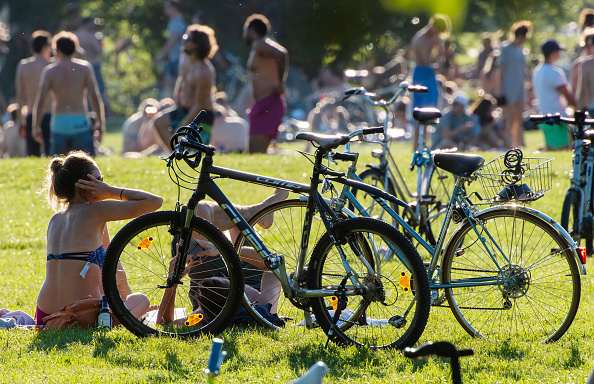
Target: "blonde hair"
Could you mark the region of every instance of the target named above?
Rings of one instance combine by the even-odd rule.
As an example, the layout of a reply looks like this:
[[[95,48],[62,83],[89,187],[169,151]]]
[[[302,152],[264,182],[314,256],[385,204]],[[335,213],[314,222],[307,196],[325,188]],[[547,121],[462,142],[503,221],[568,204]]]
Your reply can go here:
[[[69,153],[66,157],[55,157],[51,160],[47,170],[44,185],[44,189],[47,193],[47,199],[51,208],[58,212],[66,210],[74,197],[76,188],[75,183],[80,179],[87,179],[87,175],[91,173],[94,168],[98,168],[96,163],[90,155],[82,151],[74,151]]]

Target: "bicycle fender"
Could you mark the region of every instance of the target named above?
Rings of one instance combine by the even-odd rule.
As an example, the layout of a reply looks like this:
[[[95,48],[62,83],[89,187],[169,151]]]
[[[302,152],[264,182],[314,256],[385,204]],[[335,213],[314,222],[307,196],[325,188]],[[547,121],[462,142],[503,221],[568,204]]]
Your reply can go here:
[[[502,205],[488,208],[480,211],[475,217],[480,220],[483,214],[500,210],[504,211],[513,210],[520,211],[541,219],[553,226],[554,228],[566,242],[573,256],[582,275],[586,275],[587,273],[584,263],[582,264],[578,253],[577,246],[571,237],[561,225],[545,214],[541,212],[531,208],[519,205]],[[443,248],[446,251],[449,247],[451,241],[461,229],[468,219],[466,217],[454,231],[451,235],[447,243]]]
[[[406,209],[412,209],[408,204],[388,193],[380,189],[361,182],[349,179],[337,177],[335,178],[327,178],[331,181],[340,183],[356,189],[364,191],[370,194],[391,202],[400,206]]]
[[[376,170],[381,173],[384,174],[385,174],[385,165],[383,168],[381,165],[369,164],[365,164],[366,168]]]

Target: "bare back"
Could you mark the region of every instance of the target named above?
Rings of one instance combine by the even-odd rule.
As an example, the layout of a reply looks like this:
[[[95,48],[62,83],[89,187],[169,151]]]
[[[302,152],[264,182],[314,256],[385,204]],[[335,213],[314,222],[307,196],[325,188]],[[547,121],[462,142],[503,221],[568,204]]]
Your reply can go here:
[[[46,87],[53,97],[52,110],[52,114],[86,114],[88,110],[86,101],[89,90],[97,90],[96,82],[92,68],[87,61],[76,59],[69,59],[60,61],[49,66],[45,69],[42,87]]]
[[[100,298],[101,270],[96,264],[91,264],[84,278],[80,274],[87,262],[78,260],[65,260],[53,259],[46,262],[46,278],[37,300],[45,306],[41,310],[47,313],[56,313],[64,304],[79,300],[90,294],[94,298]],[[55,255],[64,253],[94,251],[102,245],[107,248],[108,242],[105,238],[105,223],[95,220],[93,212],[96,208],[91,204],[77,204],[71,206],[66,212],[56,213],[50,220],[47,232],[47,253]]]
[[[437,34],[431,34],[429,29],[425,28],[416,33],[412,40],[411,45],[414,55],[416,65],[423,66],[428,66],[432,64],[436,61],[433,55],[434,50],[436,49],[440,50],[441,44],[441,40]]]
[[[580,65],[579,73],[578,100],[578,108],[587,108],[593,104],[594,104],[594,58],[590,58],[583,61]]]
[[[27,107],[27,113],[31,113],[36,99],[42,72],[45,67],[52,63],[52,62],[41,57],[37,56],[21,60],[17,69],[17,90],[19,100],[18,100],[20,108]],[[45,101],[43,109],[44,113],[49,112],[51,108],[49,101]]]

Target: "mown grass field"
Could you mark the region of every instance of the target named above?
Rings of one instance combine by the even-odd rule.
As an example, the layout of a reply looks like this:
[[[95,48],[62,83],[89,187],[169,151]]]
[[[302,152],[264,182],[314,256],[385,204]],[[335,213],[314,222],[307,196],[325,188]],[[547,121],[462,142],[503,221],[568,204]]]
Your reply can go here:
[[[83,331],[79,330],[35,332],[18,330],[0,331],[0,383],[42,382],[187,383],[205,382],[202,372],[207,362],[211,339],[180,340],[165,338],[138,339],[123,328],[106,332],[98,330]],[[445,360],[432,359],[422,362],[410,362],[397,351],[374,351],[325,346],[326,338],[319,330],[309,331],[297,326],[281,331],[268,331],[259,329],[231,328],[220,335],[225,341],[224,348],[228,353],[219,381],[223,383],[289,382],[305,372],[316,361],[323,360],[330,368],[324,382],[387,383],[409,383],[416,382],[449,383],[449,365]],[[463,380],[469,383],[585,383],[594,362],[594,325],[590,315],[594,312],[593,281],[589,274],[582,279],[582,298],[578,315],[568,332],[559,342],[551,344],[532,344],[512,339],[502,343],[493,343],[470,338],[456,322],[447,308],[432,308],[429,322],[420,342],[446,340],[464,348],[474,348],[475,355],[462,360]],[[52,213],[39,193],[48,159],[5,159],[0,162],[0,291],[0,307],[34,313],[36,297],[45,275],[45,230]],[[176,188],[168,178],[164,162],[156,158],[133,159],[111,156],[97,159],[107,183],[128,188],[142,188],[164,196],[164,209],[172,209],[176,201]],[[291,149],[304,147],[293,143],[281,155],[253,156],[237,155],[217,156],[214,161],[219,165],[307,183],[311,164]],[[571,167],[571,152],[539,154],[556,158],[553,164],[553,189],[533,206],[558,221]],[[222,180],[221,187],[235,203],[248,204],[257,202],[269,194],[271,189]],[[411,143],[396,143],[394,147],[398,163],[403,165],[405,174],[412,154]],[[529,132],[525,154],[532,153],[544,143],[540,132]],[[105,144],[117,150],[119,135],[108,133]],[[108,225],[112,236],[124,225],[123,221]],[[371,146],[360,147],[361,153],[370,153]],[[497,153],[482,153],[489,160]],[[361,163],[373,160],[367,155]]]

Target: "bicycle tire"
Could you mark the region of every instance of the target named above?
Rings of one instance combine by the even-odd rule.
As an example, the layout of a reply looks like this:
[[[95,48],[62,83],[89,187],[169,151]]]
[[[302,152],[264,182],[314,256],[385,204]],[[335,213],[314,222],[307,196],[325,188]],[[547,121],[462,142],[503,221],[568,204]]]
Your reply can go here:
[[[560,224],[569,234],[578,247],[580,245],[582,234],[579,221],[579,212],[581,205],[579,194],[575,189],[569,189],[566,193],[563,204],[561,216]]]
[[[396,221],[367,193],[354,188],[352,188],[351,192],[370,216],[389,223],[389,224],[396,225]],[[386,185],[384,182],[387,174],[376,168],[368,168],[359,175],[359,178],[366,184],[370,185],[397,197],[393,184],[391,179],[388,179]],[[387,202],[396,213],[399,213],[399,208],[395,203]],[[350,205],[349,209],[353,210],[355,208]],[[403,219],[407,220],[404,216]]]
[[[305,215],[307,200],[291,199],[275,203],[264,208],[255,214],[248,222],[250,226],[256,230],[263,243],[271,252],[283,255],[286,271],[290,274],[295,271],[301,243],[302,232]],[[295,323],[304,316],[298,312],[302,311],[281,293],[280,281],[276,280],[276,284],[268,284],[267,289],[274,293],[268,294],[260,289],[261,294],[274,297],[278,302],[277,315],[287,323]],[[276,324],[255,308],[258,303],[252,302],[245,293],[243,299],[243,305],[246,311],[261,325],[267,328],[276,329],[284,325]],[[315,244],[326,231],[325,227],[318,216],[314,216],[314,219],[308,240],[309,244]],[[246,263],[242,263],[243,271],[247,285],[254,284],[254,280],[261,279],[261,270]],[[235,242],[235,247],[240,256],[242,247],[248,245],[244,236],[240,234]],[[267,228],[262,227],[257,224],[270,215],[273,215],[272,224]],[[309,260],[313,247],[309,246],[305,261]]]
[[[230,325],[240,305],[244,287],[238,256],[233,246],[220,230],[201,218],[196,217],[192,219],[193,240],[198,236],[214,244],[220,254],[216,256],[201,256],[201,262],[182,278],[182,283],[176,287],[175,304],[178,324],[159,325],[155,323],[156,315],[155,311],[147,313],[140,319],[136,318],[125,305],[122,297],[126,297],[126,293],[119,291],[117,274],[120,262],[124,270],[132,292],[140,292],[147,296],[152,305],[159,305],[163,296],[163,287],[169,274],[169,264],[175,249],[174,241],[179,233],[180,213],[173,211],[160,211],[143,215],[133,220],[123,227],[114,237],[107,250],[102,275],[103,288],[113,314],[129,331],[140,337],[158,334],[185,337],[219,333]],[[200,289],[207,291],[208,295],[201,294],[204,301],[204,308],[210,306],[214,308],[209,316],[204,310],[204,320],[190,326],[184,325],[184,318],[196,309],[193,302],[200,299],[195,296]],[[229,283],[228,289],[213,287],[208,277],[226,277]],[[216,304],[210,297],[219,297]]]
[[[339,324],[328,337],[337,344],[346,345],[364,346],[374,349],[401,349],[414,344],[420,337],[427,323],[430,309],[429,281],[423,263],[417,251],[407,238],[393,227],[378,220],[367,218],[353,218],[342,221],[331,229],[333,234],[342,242],[350,244],[342,247],[346,254],[347,260],[367,289],[356,296],[349,296]],[[326,233],[320,240],[313,252],[308,273],[308,288],[313,290],[324,289],[337,289],[347,274],[330,234]],[[328,335],[334,314],[330,297],[309,298],[317,322],[324,331]],[[367,260],[375,272],[370,274],[355,253],[354,249]],[[383,254],[388,248],[398,252],[399,257],[394,257],[384,260]],[[402,272],[408,278],[409,288],[405,288],[407,279],[400,280]]]
[[[510,286],[478,286],[445,289],[445,294],[454,316],[469,335],[494,340],[521,339],[527,341],[553,342],[557,340],[567,331],[577,312],[581,295],[580,275],[577,263],[565,238],[547,221],[523,208],[507,206],[487,210],[476,215],[476,223],[482,223],[504,253],[510,256],[507,263],[499,254],[496,259],[501,268],[501,273],[496,267],[481,244],[480,238],[485,238],[490,249],[496,249],[481,226],[477,225],[480,235],[475,234],[471,224],[466,220],[454,234],[444,256],[442,270],[442,283],[448,284],[471,278],[482,278],[512,276],[515,281],[509,280]]]
[[[427,241],[432,245],[436,245],[439,234],[443,225],[448,204],[454,188],[455,180],[454,175],[432,165],[426,167],[423,176],[423,180],[421,184],[421,190],[422,196],[435,196],[433,203],[421,206],[422,215],[428,223],[421,223],[420,225],[425,233]]]

